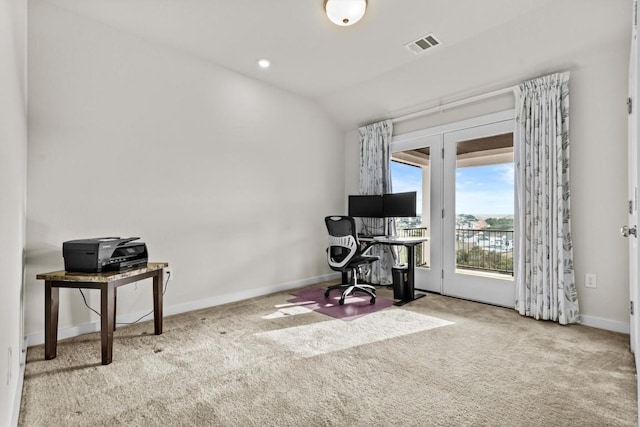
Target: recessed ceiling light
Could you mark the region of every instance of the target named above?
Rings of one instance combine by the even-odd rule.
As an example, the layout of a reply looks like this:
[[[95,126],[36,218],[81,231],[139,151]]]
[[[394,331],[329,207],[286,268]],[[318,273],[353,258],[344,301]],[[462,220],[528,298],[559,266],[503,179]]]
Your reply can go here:
[[[270,67],[271,63],[271,61],[267,59],[263,58],[257,61],[259,67],[265,69]]]

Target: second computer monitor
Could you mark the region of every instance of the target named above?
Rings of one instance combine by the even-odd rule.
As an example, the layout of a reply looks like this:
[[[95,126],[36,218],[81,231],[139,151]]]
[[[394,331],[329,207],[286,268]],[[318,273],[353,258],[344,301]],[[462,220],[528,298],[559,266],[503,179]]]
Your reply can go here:
[[[402,193],[396,193],[384,194],[383,199],[383,217],[413,217],[417,216],[417,192],[404,192]]]
[[[383,218],[383,195],[350,195],[348,201],[348,215],[354,217]]]

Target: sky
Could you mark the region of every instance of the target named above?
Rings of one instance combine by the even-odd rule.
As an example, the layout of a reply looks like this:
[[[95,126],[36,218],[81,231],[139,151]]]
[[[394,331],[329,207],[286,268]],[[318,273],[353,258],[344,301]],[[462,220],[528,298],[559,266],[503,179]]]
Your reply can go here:
[[[456,171],[456,214],[466,214],[513,215],[514,205],[514,174],[513,163],[459,168]],[[422,170],[417,167],[406,165],[396,162],[391,162],[392,192],[418,191],[418,213],[421,214],[422,199],[421,195],[422,179]]]

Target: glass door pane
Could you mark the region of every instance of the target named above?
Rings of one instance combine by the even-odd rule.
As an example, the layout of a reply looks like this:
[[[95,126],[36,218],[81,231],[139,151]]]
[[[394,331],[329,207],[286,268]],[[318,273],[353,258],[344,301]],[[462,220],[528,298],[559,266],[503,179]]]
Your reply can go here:
[[[513,276],[514,220],[514,174],[513,151],[513,133],[508,133],[489,137],[458,142],[456,149],[456,192],[455,196],[456,218],[456,269],[471,274],[479,274],[488,273]]]
[[[402,146],[393,147],[391,167],[392,191],[398,193],[413,191],[417,192],[417,216],[412,218],[395,218],[397,234],[403,236],[427,237],[429,240],[416,247],[415,254],[415,289],[441,292],[441,250],[436,250],[431,248],[439,248],[441,244],[441,193],[442,159],[441,155],[442,141],[441,136],[430,136],[413,140]],[[398,264],[408,264],[406,247],[400,249]]]
[[[444,229],[443,294],[505,306],[513,306],[515,295],[513,279],[515,239],[514,232],[514,204],[513,120],[506,120],[444,134]]]
[[[429,221],[429,215],[423,215],[423,211],[429,212],[428,196],[423,200],[423,189],[425,182],[427,189],[429,185],[430,173],[429,163],[430,159],[430,147],[412,151],[413,155],[421,153],[422,164],[399,159],[408,157],[409,152],[395,153],[392,157],[391,167],[392,187],[394,193],[415,191],[417,195],[417,216],[409,218],[394,218],[398,236],[405,237],[428,237]],[[430,268],[430,245],[428,241],[416,247],[415,256],[415,267]],[[400,246],[400,264],[407,264],[407,248]],[[423,203],[427,203],[426,210]]]

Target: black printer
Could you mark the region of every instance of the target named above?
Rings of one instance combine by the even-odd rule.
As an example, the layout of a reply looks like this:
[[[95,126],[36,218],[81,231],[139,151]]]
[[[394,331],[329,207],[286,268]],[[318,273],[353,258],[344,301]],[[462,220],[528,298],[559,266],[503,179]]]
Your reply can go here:
[[[63,256],[66,271],[77,272],[96,273],[106,271],[118,271],[134,267],[146,265],[148,260],[148,255],[146,244],[142,242],[133,242],[140,237],[121,238],[117,237],[102,237],[96,238],[74,240],[63,242]]]

